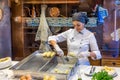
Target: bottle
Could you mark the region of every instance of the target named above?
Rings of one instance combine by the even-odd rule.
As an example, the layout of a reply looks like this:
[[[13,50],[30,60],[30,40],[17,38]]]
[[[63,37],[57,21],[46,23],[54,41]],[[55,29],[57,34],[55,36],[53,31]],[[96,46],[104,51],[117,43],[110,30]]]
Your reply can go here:
[[[36,17],[35,6],[33,4],[32,11],[31,17],[34,18]]]

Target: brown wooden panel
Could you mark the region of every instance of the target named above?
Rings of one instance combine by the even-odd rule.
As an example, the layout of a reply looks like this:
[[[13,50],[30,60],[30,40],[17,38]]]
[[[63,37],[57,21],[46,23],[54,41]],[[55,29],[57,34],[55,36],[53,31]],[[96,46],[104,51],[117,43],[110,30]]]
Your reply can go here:
[[[103,50],[102,52],[102,56],[101,65],[104,66],[119,66],[120,68],[120,56],[116,57],[113,57],[112,55],[114,52],[114,50],[108,50],[110,51],[106,50],[107,51]]]
[[[23,52],[24,48],[23,50],[24,46],[24,40],[23,33],[22,22],[17,21],[19,22],[15,21],[16,17],[21,17],[22,15],[22,5],[20,4],[18,4],[13,1],[11,4],[11,8],[12,16],[11,20],[12,22],[12,47],[13,55],[14,59],[16,57],[23,57],[24,55],[24,50]]]
[[[115,59],[105,58],[107,59],[102,59],[102,66],[116,66],[114,67],[119,66],[120,68],[120,60],[119,59]]]
[[[96,66],[100,66],[101,64],[101,59],[99,60],[93,60],[90,58],[89,57],[90,64]]]
[[[81,1],[79,0],[24,0],[24,4],[25,3],[31,4],[29,3],[38,4],[61,4],[70,3],[68,4],[72,3],[70,4],[79,3]]]

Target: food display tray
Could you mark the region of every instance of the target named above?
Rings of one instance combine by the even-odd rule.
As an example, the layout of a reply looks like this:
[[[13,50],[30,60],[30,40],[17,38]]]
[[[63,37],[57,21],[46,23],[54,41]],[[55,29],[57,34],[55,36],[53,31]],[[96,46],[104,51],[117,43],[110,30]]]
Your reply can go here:
[[[43,78],[45,75],[50,76],[56,76],[54,77],[58,80],[66,80],[66,76],[61,74],[62,75],[50,73],[42,72],[36,72],[32,71],[34,72],[29,71],[17,70],[13,70],[13,74],[14,72],[13,76],[8,80],[19,80],[21,76],[29,74],[30,76],[31,74],[32,80],[43,80]]]
[[[54,56],[50,58],[46,58],[41,55],[43,52],[39,50],[36,51],[29,56],[24,59],[14,66],[9,69],[16,70],[24,70],[37,71],[35,72],[39,71],[46,65],[51,61]]]
[[[63,76],[64,76],[65,79],[59,79],[62,80],[68,80],[68,78],[76,72],[76,64],[77,60],[76,58],[66,57],[70,60],[66,60],[65,57],[66,59],[65,55],[62,60],[61,57],[57,56],[54,56],[50,58],[46,58],[41,55],[43,52],[40,52],[39,50],[37,51],[36,51],[29,56],[24,59],[14,66],[10,68],[11,70],[16,71],[19,73],[22,73],[18,71],[21,71],[23,71],[24,74],[26,71],[29,71],[29,73],[33,73],[33,72],[37,74],[41,74],[42,72],[42,75],[49,74],[47,75],[54,74],[56,77],[56,75]],[[64,62],[66,63],[63,63],[63,59],[64,59]],[[54,70],[59,70],[58,72]],[[41,76],[42,78],[44,77],[42,76]],[[59,72],[60,71],[62,72]]]

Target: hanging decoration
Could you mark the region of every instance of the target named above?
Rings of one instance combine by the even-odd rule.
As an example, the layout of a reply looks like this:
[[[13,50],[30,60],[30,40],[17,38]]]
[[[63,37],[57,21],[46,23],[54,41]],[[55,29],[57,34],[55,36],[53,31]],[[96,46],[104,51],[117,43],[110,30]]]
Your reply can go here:
[[[47,6],[48,5],[41,5],[41,9],[40,22],[37,32],[35,39],[35,41],[41,40],[39,41],[41,41],[39,49],[43,51],[49,51],[50,49],[50,48],[47,41],[48,41],[48,38],[51,34],[52,36],[52,33],[49,28],[48,24],[46,20],[45,13]]]
[[[97,3],[94,9],[95,13],[95,14],[97,18],[97,24],[100,25],[98,24],[103,24],[104,23],[104,19],[108,16],[108,10],[104,8],[103,7],[98,5]]]

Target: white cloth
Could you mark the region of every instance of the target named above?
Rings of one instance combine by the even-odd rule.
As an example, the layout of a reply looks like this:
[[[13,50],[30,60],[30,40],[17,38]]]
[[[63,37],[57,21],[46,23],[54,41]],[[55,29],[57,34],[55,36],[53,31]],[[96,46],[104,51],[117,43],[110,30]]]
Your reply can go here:
[[[52,35],[52,32],[50,30],[46,20],[45,13],[47,6],[48,5],[41,5],[41,11],[40,22],[37,32],[35,39],[35,41],[40,40],[41,40],[40,46],[39,50],[40,49],[44,51],[49,51],[50,49],[49,45],[47,44],[48,38],[48,36]]]
[[[101,56],[96,40],[94,34],[86,29],[85,27],[81,32],[81,33],[78,32],[74,29],[70,29],[64,32],[54,36],[50,36],[48,39],[48,41],[53,40],[55,40],[57,42],[61,42],[67,40],[68,55],[70,52],[76,53],[75,54],[77,55],[81,53],[82,52],[89,52],[89,49],[96,54],[96,59],[100,59],[101,57]],[[88,58],[84,58],[83,60],[89,61]],[[80,60],[82,60],[81,57]]]
[[[120,39],[120,28],[119,28],[110,34],[112,38],[113,41],[119,41]]]

